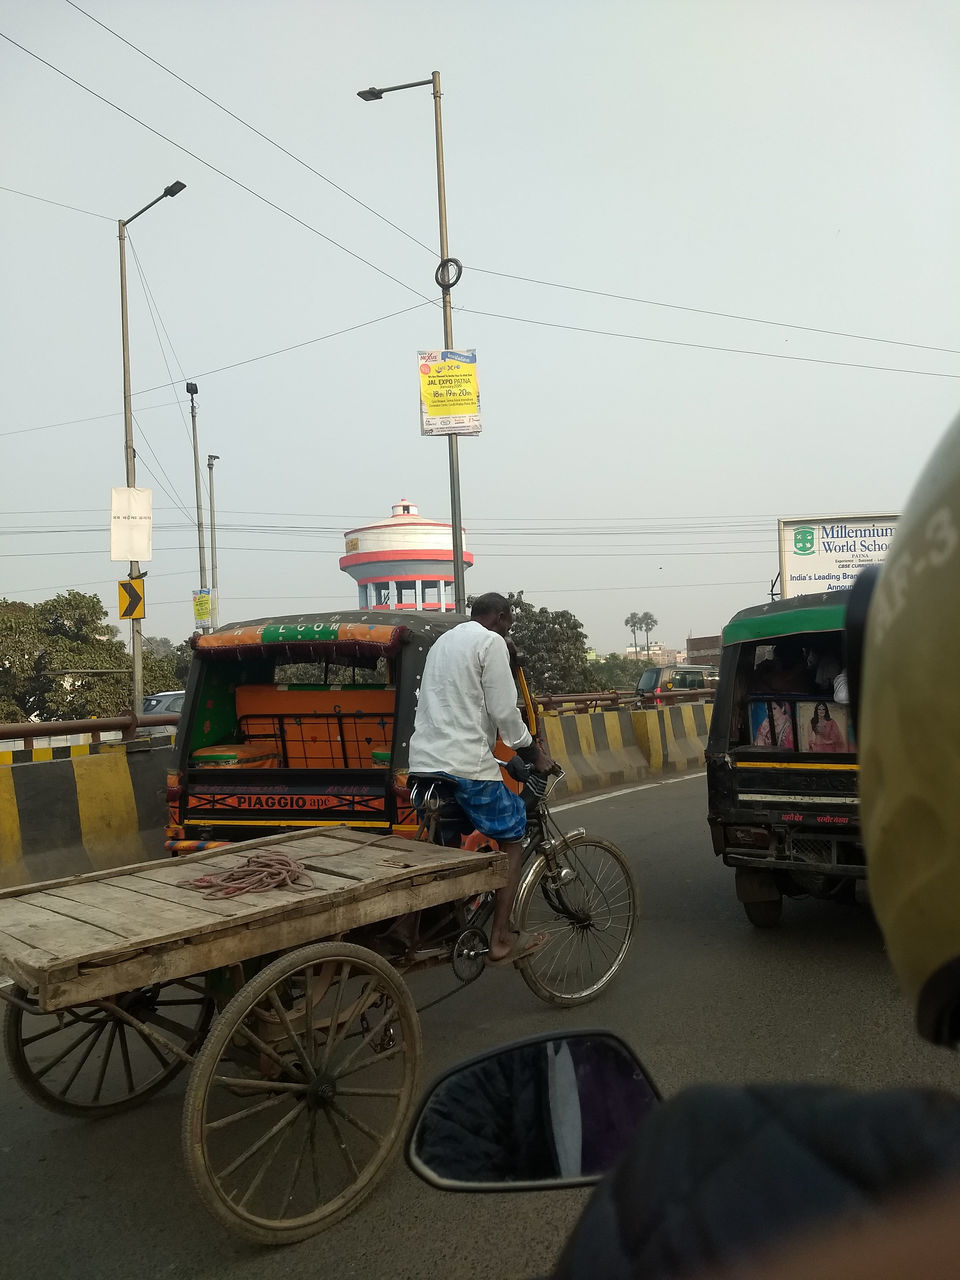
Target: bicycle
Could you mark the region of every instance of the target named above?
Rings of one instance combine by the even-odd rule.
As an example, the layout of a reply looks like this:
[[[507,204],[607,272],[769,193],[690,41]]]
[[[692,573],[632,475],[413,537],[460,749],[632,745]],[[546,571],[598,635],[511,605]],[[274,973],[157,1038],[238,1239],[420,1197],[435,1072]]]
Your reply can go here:
[[[635,927],[638,896],[634,877],[624,853],[611,842],[588,835],[583,827],[563,834],[549,812],[548,797],[564,776],[561,770],[546,780],[518,762],[515,774],[525,771],[523,795],[528,805],[528,826],[523,842],[523,869],[512,916],[518,930],[546,934],[546,942],[514,963],[528,986],[540,999],[563,1007],[591,1001],[607,986],[623,964]],[[443,910],[439,917],[423,919],[424,912],[406,918],[406,935],[397,921],[387,934],[406,943],[405,953],[393,961],[402,972],[448,961],[461,983],[471,982],[482,974],[489,945],[486,929],[493,913],[495,895],[491,891]],[[423,814],[420,836],[440,845],[458,842],[464,826],[450,780],[440,773],[411,776],[411,789]]]

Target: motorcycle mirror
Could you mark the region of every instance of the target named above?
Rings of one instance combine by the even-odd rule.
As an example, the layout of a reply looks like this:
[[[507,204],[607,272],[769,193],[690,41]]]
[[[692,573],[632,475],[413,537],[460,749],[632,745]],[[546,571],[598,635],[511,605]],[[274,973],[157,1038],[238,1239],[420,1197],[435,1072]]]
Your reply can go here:
[[[453,1191],[495,1191],[557,1188],[595,1184],[617,1163],[644,1117],[660,1101],[659,1091],[626,1043],[607,1031],[583,1031],[562,1035],[548,1033],[510,1044],[460,1063],[438,1078],[424,1096],[405,1148],[408,1165],[421,1179],[438,1188]]]

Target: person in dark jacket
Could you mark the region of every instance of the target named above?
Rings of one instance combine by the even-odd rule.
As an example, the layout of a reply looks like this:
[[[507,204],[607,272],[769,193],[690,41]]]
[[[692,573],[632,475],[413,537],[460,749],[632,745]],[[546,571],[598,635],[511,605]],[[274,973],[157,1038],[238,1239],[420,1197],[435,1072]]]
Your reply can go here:
[[[553,1273],[554,1280],[685,1280],[709,1268],[729,1266],[774,1241],[841,1217],[869,1214],[894,1196],[917,1191],[933,1180],[960,1174],[960,1101],[937,1091],[900,1089],[869,1093],[810,1084],[746,1087],[705,1086],[689,1089],[646,1116],[626,1156],[595,1192],[575,1228]]]

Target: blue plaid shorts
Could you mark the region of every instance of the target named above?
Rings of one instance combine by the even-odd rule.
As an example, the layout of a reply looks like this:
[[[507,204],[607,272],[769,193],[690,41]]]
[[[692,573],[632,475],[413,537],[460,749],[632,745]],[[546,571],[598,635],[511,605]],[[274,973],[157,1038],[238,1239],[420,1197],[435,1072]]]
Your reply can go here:
[[[473,827],[483,835],[498,841],[515,841],[521,839],[526,832],[527,822],[527,810],[524,801],[500,780],[469,780],[445,774],[456,785],[455,799]]]

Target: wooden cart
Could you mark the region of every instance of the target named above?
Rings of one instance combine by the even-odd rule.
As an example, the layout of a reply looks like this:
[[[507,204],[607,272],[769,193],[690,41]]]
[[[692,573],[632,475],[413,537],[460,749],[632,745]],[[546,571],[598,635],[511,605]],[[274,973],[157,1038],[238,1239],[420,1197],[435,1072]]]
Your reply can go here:
[[[245,842],[225,852],[205,853],[11,889],[0,894],[0,969],[14,984],[0,990],[7,1004],[3,1038],[12,1073],[34,1100],[63,1114],[100,1116],[137,1106],[190,1064],[182,1140],[187,1165],[202,1200],[217,1217],[244,1237],[263,1243],[289,1243],[309,1237],[356,1207],[385,1170],[401,1141],[414,1102],[421,1047],[418,1013],[401,974],[383,955],[391,919],[485,893],[505,883],[506,858],[497,852],[472,852],[340,828]],[[265,844],[302,862],[314,886],[301,893],[281,888],[224,900],[208,898],[178,882],[238,865]]]

